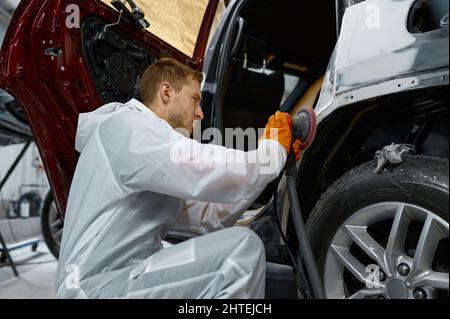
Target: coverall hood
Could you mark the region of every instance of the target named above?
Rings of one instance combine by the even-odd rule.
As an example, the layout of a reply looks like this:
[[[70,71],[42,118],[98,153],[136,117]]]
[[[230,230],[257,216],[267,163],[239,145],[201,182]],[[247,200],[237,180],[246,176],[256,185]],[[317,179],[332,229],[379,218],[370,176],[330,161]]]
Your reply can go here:
[[[149,109],[135,99],[133,99],[125,104],[113,103],[107,104],[99,108],[92,112],[86,113],[82,113],[79,115],[78,124],[75,143],[75,147],[78,152],[82,152],[87,142],[96,130],[100,124],[105,120],[112,114],[120,109],[127,108],[131,110],[142,111],[147,112],[156,117]]]

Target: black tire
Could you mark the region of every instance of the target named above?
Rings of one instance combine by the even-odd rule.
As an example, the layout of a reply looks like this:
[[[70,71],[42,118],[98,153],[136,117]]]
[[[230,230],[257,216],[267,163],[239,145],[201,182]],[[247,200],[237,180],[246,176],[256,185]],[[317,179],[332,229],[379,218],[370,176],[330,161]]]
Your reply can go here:
[[[55,212],[52,211],[52,206],[54,202],[53,193],[49,191],[45,199],[42,211],[41,218],[41,224],[42,232],[44,240],[50,251],[56,259],[58,259],[60,250],[60,241],[55,238],[54,233],[54,228],[52,231],[51,223],[54,222],[55,216],[54,217]],[[63,225],[62,220],[61,223],[58,227],[58,230],[62,229]]]
[[[376,161],[371,161],[353,169],[334,182],[320,198],[312,212],[306,226],[319,271],[324,280],[324,269],[328,250],[335,235],[346,220],[361,209],[377,203],[390,202],[403,202],[421,207],[437,215],[448,223],[449,217],[449,163],[448,159],[420,156],[404,155],[402,164],[388,166],[381,174],[372,173],[376,167]],[[448,257],[447,259],[447,272],[448,270]]]

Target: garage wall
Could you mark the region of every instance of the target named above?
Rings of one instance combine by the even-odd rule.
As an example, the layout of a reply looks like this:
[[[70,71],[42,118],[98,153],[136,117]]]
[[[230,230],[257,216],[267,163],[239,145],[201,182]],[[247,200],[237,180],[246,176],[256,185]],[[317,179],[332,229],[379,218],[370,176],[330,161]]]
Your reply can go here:
[[[4,25],[0,24],[0,45],[1,47],[1,43],[5,35],[6,29],[6,27]]]
[[[33,143],[27,151],[0,193],[0,231],[8,244],[41,236],[40,217],[18,218],[11,219],[7,217],[8,211],[10,207],[11,199],[18,199],[21,192],[25,193],[30,191],[34,191],[38,193],[43,201],[49,188],[48,182],[36,147]],[[15,145],[0,147],[0,180],[4,177],[12,163],[20,152],[24,145]],[[30,188],[30,184],[36,185]]]
[[[10,177],[8,181],[4,186],[0,194],[0,219],[5,217],[6,215],[5,209],[9,209],[9,201],[12,199],[17,199],[24,193],[31,191],[35,191],[40,194],[42,200],[49,189],[49,186],[36,145],[32,144],[27,151]],[[24,146],[22,143],[18,145],[15,145],[0,147],[0,179],[2,179],[6,174],[9,168],[16,158]]]
[[[0,45],[2,41],[6,32],[6,27],[9,23],[11,18],[11,10],[9,5],[1,0],[0,5]]]
[[[21,1],[19,0],[0,0],[0,45],[4,37],[6,31],[6,27],[7,27],[10,21],[15,9],[19,3]]]

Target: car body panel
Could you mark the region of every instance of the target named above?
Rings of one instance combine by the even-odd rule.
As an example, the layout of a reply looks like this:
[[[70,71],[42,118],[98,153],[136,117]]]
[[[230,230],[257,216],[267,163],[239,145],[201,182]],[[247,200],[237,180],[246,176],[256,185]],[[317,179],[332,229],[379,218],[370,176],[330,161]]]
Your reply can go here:
[[[118,13],[100,1],[62,0],[32,0],[21,2],[15,12],[4,40],[0,57],[0,87],[4,89],[16,99],[23,109],[40,152],[60,212],[64,212],[70,187],[78,156],[74,148],[75,137],[79,113],[92,111],[103,104],[96,87],[83,53],[80,28],[69,26],[66,22],[72,12],[68,10],[69,6],[78,5],[81,25],[88,18],[94,17],[112,25],[118,20]],[[213,10],[217,7],[217,0],[211,0],[204,18],[194,54],[194,59],[187,56],[148,32],[144,32],[134,27],[131,22],[124,20],[118,25],[112,26],[113,30],[134,41],[158,57],[165,56],[174,58],[198,70],[201,70],[202,60],[214,14]]]
[[[320,98],[316,107],[319,122],[334,112],[337,108],[379,96],[432,86],[448,85],[448,62],[449,50],[448,43],[449,31],[448,26],[424,33],[411,33],[408,29],[408,18],[415,0],[369,0],[349,7],[344,14],[341,32],[327,71]],[[373,14],[377,14],[376,20],[371,20]]]

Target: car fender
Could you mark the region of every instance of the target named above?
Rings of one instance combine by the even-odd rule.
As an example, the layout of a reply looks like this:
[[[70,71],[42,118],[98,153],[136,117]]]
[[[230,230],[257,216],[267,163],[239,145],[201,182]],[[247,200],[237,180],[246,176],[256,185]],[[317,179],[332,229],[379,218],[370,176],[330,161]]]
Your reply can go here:
[[[448,57],[449,53],[448,42],[449,33],[448,25],[425,33],[413,33],[408,30],[408,22],[411,11],[417,0],[368,0],[347,8],[343,18],[342,29],[326,73],[324,83],[316,109],[319,123],[325,118],[334,112],[337,108],[379,96],[427,87],[448,85]]]

